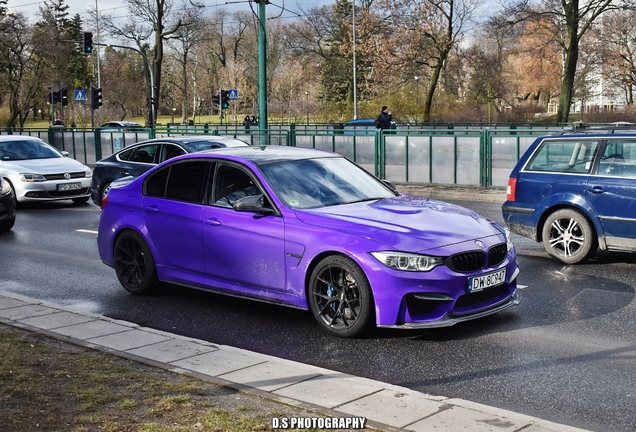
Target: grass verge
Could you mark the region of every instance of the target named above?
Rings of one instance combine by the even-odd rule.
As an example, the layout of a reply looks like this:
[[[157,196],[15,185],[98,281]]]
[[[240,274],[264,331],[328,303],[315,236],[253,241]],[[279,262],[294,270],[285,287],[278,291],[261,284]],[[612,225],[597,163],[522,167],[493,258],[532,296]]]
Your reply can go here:
[[[182,375],[156,368],[106,353],[66,343],[49,337],[0,324],[0,429],[8,431],[102,431],[106,432],[133,431],[147,432],[206,431],[240,432],[257,431],[274,431],[271,426],[273,417],[316,417],[316,413]]]

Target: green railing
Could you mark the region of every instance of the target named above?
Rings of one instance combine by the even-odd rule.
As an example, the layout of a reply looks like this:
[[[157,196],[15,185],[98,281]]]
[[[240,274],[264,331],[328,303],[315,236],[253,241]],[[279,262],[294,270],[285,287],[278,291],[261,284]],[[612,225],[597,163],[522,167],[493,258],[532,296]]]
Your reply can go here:
[[[510,172],[520,157],[536,137],[561,131],[565,127],[552,124],[538,124],[525,127],[518,125],[450,124],[398,125],[396,129],[379,131],[372,127],[348,128],[338,124],[310,125],[279,124],[262,131],[258,126],[216,125],[169,125],[161,127],[131,131],[111,131],[87,128],[1,129],[0,134],[15,134],[36,136],[69,153],[70,157],[89,165],[133,143],[152,138],[183,135],[218,135],[231,136],[255,146],[278,145],[322,149],[342,154],[377,176],[398,183],[454,185],[505,188]]]

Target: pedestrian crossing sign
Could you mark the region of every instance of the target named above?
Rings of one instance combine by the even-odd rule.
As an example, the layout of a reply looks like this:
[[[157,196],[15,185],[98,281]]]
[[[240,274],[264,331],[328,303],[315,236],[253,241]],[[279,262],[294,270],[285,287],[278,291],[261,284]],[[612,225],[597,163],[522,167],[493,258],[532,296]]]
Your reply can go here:
[[[74,95],[74,100],[75,102],[84,103],[86,102],[86,94],[85,90],[75,90]]]
[[[238,100],[238,90],[236,89],[231,89],[229,90],[228,91],[228,99],[231,100]]]

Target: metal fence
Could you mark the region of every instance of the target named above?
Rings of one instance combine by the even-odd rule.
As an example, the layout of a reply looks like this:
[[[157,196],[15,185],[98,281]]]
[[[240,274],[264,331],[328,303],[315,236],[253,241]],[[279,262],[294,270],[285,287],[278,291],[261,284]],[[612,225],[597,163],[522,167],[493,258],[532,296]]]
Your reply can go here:
[[[379,131],[372,127],[361,127],[349,128],[340,124],[308,125],[279,124],[262,131],[256,126],[246,127],[231,125],[193,125],[189,126],[173,125],[131,132],[75,128],[23,129],[0,129],[0,135],[13,134],[36,136],[52,144],[60,150],[68,152],[70,156],[88,165],[110,155],[131,144],[150,138],[181,135],[218,135],[231,136],[256,146],[269,145],[281,145],[328,150],[344,155],[379,177],[398,183],[453,185],[489,187],[505,187],[510,172],[522,154],[538,136],[554,133],[563,130],[567,126],[537,124],[533,125],[436,124],[416,125],[398,125],[396,129]]]

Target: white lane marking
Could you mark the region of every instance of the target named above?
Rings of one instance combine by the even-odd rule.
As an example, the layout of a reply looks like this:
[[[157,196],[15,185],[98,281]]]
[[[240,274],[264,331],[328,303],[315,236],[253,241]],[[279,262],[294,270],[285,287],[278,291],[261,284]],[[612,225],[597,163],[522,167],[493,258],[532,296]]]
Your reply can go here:
[[[75,231],[77,232],[86,233],[94,234],[98,234],[98,231],[93,230],[79,229]]]

